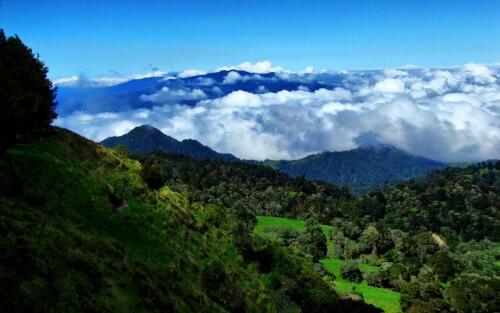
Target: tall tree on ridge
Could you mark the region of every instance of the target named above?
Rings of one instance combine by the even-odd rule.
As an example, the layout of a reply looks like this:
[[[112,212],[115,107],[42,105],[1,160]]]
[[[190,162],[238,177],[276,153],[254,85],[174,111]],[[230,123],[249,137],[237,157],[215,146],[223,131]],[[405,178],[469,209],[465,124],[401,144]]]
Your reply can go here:
[[[52,83],[47,77],[48,70],[44,63],[16,36],[12,37],[6,37],[4,31],[0,29],[0,135],[0,154],[15,144],[28,138],[36,138],[48,130],[50,124],[57,116],[54,110],[56,105],[55,98],[56,90]]]

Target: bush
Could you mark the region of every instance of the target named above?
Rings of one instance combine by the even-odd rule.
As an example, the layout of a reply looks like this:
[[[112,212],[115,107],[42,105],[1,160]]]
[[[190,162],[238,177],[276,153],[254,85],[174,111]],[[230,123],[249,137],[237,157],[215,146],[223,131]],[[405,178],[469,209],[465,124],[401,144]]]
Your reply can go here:
[[[168,176],[165,170],[159,165],[155,163],[149,162],[145,162],[142,167],[141,175],[144,181],[150,189],[156,190],[164,186],[167,180]]]
[[[358,283],[362,281],[363,277],[361,272],[359,268],[359,264],[357,261],[349,260],[351,261],[347,261],[341,265],[340,270],[342,278],[349,281]]]
[[[28,138],[36,138],[47,131],[53,119],[58,115],[54,112],[55,104],[55,89],[47,76],[48,69],[17,36],[5,38],[4,30],[0,30],[0,98],[2,102],[0,113],[0,153],[19,142]]]
[[[366,254],[358,256],[361,263],[376,266],[380,266],[381,264],[381,260],[371,254]]]
[[[382,272],[378,270],[368,270],[363,273],[363,278],[367,283],[368,285],[376,287],[383,287],[383,272]]]

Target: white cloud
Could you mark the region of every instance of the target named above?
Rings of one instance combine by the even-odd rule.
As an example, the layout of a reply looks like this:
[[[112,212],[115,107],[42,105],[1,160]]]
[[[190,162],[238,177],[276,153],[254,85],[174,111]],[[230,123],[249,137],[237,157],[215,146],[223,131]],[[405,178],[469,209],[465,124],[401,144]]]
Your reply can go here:
[[[401,93],[405,91],[405,86],[403,81],[399,79],[389,78],[383,80],[376,83],[374,87],[375,92],[386,93]]]
[[[96,87],[100,87],[111,86],[126,82],[132,80],[137,79],[141,79],[153,77],[162,77],[167,76],[165,72],[158,70],[153,70],[153,71],[145,73],[134,74],[121,76],[112,77],[108,77],[88,78],[81,76],[72,76],[53,80],[53,83],[58,86],[75,86]]]
[[[79,81],[79,77],[77,76],[71,76],[69,77],[65,77],[53,80],[53,82],[55,85],[62,86],[69,86],[77,84]]]
[[[384,71],[384,73],[387,77],[392,78],[404,76],[408,76],[409,74],[405,71],[397,69],[388,69]]]
[[[149,101],[155,103],[163,103],[172,101],[185,100],[198,100],[206,98],[206,94],[200,89],[187,90],[183,89],[171,89],[168,87],[163,87],[155,93],[148,95],[141,95],[139,100],[145,101]]]
[[[313,74],[315,70],[314,71],[314,67],[310,66],[306,67],[302,72],[301,70],[301,74]]]
[[[485,68],[477,65],[466,65],[460,68],[434,70],[430,69],[395,70],[372,72],[318,73],[307,77],[290,73],[280,79],[300,79],[301,89],[292,91],[267,92],[265,80],[258,84],[264,87],[257,92],[238,90],[225,95],[219,86],[210,87],[210,91],[220,94],[219,98],[207,100],[201,90],[185,88],[177,89],[164,88],[151,95],[143,95],[142,99],[154,102],[156,106],[152,108],[110,113],[91,114],[83,112],[77,112],[57,120],[56,125],[68,127],[92,139],[101,140],[108,136],[122,134],[134,125],[149,123],[177,139],[194,138],[222,152],[230,152],[242,158],[257,159],[283,159],[298,158],[311,153],[327,150],[337,151],[356,148],[356,138],[367,133],[373,133],[384,143],[391,144],[412,153],[443,161],[470,161],[500,157],[500,87],[497,67],[489,66]],[[179,99],[201,99],[194,107],[176,104]],[[318,82],[332,87],[315,90],[310,83]]]
[[[230,71],[226,76],[223,81],[223,84],[233,84],[239,80],[241,80],[242,76],[237,72],[233,71]]]
[[[261,97],[252,93],[247,92],[239,90],[231,93],[224,97],[211,101],[215,105],[223,107],[247,107],[245,108],[253,107],[257,107],[262,105]]]
[[[468,63],[463,66],[463,70],[470,72],[472,75],[482,77],[489,77],[493,75],[493,73],[488,67],[488,66],[482,64]]]
[[[234,84],[240,81],[245,82],[245,81],[254,80],[261,80],[264,78],[258,74],[248,75],[242,75],[235,71],[229,71],[223,81],[223,84]]]
[[[215,84],[215,80],[211,78],[205,77],[198,77],[195,81],[196,84],[202,86],[213,86]]]
[[[216,71],[220,71],[227,70],[225,71],[235,70],[246,71],[246,72],[263,74],[266,73],[275,72],[279,72],[283,71],[283,68],[279,67],[273,67],[271,62],[266,60],[267,61],[263,61],[257,62],[253,64],[250,62],[244,62],[239,65],[235,66],[225,66],[217,68]]]
[[[185,78],[197,76],[206,75],[204,74],[208,73],[202,70],[194,69],[189,69],[182,72],[177,75],[180,78]]]

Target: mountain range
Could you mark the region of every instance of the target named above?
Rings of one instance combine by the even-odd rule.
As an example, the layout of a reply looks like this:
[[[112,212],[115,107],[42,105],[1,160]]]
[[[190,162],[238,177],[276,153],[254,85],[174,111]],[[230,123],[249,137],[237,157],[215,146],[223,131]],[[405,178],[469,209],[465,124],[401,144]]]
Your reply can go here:
[[[59,116],[66,116],[76,111],[80,111],[93,114],[103,112],[113,112],[119,110],[150,109],[158,104],[150,96],[163,90],[177,91],[176,96],[170,99],[162,98],[162,103],[172,103],[193,106],[201,99],[214,99],[238,90],[260,93],[265,92],[276,92],[284,90],[296,90],[302,86],[312,91],[334,85],[337,81],[337,77],[331,82],[322,82],[308,81],[301,77],[283,79],[276,73],[257,74],[239,70],[223,71],[194,76],[171,79],[165,76],[135,79],[114,85],[104,86],[83,79],[72,85],[62,85],[58,86],[57,100],[60,104],[57,109]],[[204,96],[201,98],[193,98],[188,93],[193,90],[198,90]],[[228,77],[232,78],[229,84]]]
[[[443,168],[447,164],[406,153],[393,146],[377,143],[364,145],[354,150],[335,152],[324,152],[310,155],[298,160],[277,160],[256,161],[240,160],[252,163],[262,163],[287,174],[292,177],[304,176],[307,180],[319,180],[347,187],[353,194],[362,194],[379,188],[386,184],[414,178],[425,174],[435,169]],[[179,141],[163,133],[159,130],[149,125],[143,125],[132,129],[129,133],[116,137],[109,137],[100,143],[107,147],[114,147],[118,145],[126,146],[134,154],[145,154],[155,151],[162,151],[167,153],[184,155],[197,159],[207,159],[233,161],[239,160],[236,156],[226,153],[219,153],[195,140],[189,139]]]

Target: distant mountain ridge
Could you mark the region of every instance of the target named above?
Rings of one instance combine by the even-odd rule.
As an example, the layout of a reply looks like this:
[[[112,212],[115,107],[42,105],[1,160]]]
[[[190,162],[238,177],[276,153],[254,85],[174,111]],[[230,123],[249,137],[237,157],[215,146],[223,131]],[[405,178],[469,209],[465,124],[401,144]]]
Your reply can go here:
[[[347,186],[354,194],[361,194],[375,189],[389,182],[395,182],[417,177],[436,169],[446,167],[447,164],[422,157],[416,156],[400,150],[393,146],[382,144],[365,145],[353,150],[337,152],[324,152],[308,156],[299,160],[287,161],[266,161],[268,165],[293,177],[302,176],[310,180],[322,180],[340,186]]]
[[[158,104],[140,97],[144,95],[151,95],[161,91],[165,87],[171,90],[200,90],[205,94],[204,100],[217,98],[239,90],[255,93],[270,92],[276,92],[284,90],[298,90],[301,86],[313,91],[323,88],[332,88],[332,84],[328,85],[312,81],[306,81],[299,77],[292,79],[280,79],[279,74],[273,72],[261,74],[238,70],[222,70],[222,71],[187,77],[176,77],[176,79],[169,79],[165,76],[134,79],[111,86],[99,86],[85,80],[80,81],[74,85],[62,85],[58,87],[57,99],[58,103],[57,112],[60,116],[66,116],[77,111],[82,111],[93,114],[105,112],[114,112],[126,109],[130,110],[141,109],[150,109]],[[174,102],[165,99],[162,104],[180,103],[184,105],[193,106],[201,99],[175,98]],[[240,78],[227,84],[226,79],[229,73],[236,75]]]
[[[421,176],[435,169],[439,169],[447,166],[447,164],[421,157],[412,155],[389,145],[377,143],[364,143],[358,148],[353,150],[337,152],[326,152],[310,155],[302,159],[289,161],[285,160],[271,161],[245,161],[250,163],[267,165],[292,177],[304,176],[307,180],[320,180],[339,186],[346,186],[353,194],[362,194],[376,189],[384,185]],[[107,147],[114,147],[118,145],[124,145],[132,152],[138,154],[146,154],[156,151],[162,151],[167,153],[184,155],[197,159],[206,159],[230,161],[240,160],[235,156],[227,153],[219,153],[195,140],[189,139],[179,141],[163,133],[159,130],[149,125],[143,125],[132,129],[129,133],[116,137],[109,137],[100,143]]]
[[[238,160],[238,158],[231,154],[219,153],[195,140],[187,139],[180,141],[164,134],[160,130],[148,125],[142,125],[133,129],[128,133],[121,136],[107,138],[100,143],[107,147],[114,147],[118,145],[125,145],[132,153],[141,154],[146,154],[155,151],[162,151],[168,153],[185,155],[197,159],[209,159],[231,161]]]

